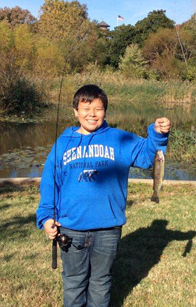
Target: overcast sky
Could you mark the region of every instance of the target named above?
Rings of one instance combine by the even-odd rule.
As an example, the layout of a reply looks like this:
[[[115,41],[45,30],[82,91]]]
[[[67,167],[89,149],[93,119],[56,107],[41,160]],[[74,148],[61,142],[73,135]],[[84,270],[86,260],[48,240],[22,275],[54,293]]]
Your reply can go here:
[[[78,1],[82,4],[86,4],[88,9],[88,13],[90,20],[96,20],[99,22],[104,21],[109,24],[111,30],[118,25],[125,24],[125,25],[130,24],[134,25],[137,21],[147,17],[148,13],[154,10],[162,9],[166,11],[166,16],[173,20],[178,24],[188,20],[193,14],[196,10],[196,0],[148,0],[150,1],[142,0],[84,0]],[[38,13],[40,8],[44,2],[43,0],[0,0],[0,8],[9,7],[19,6],[23,9],[28,9],[34,17],[38,17]],[[117,21],[117,15],[123,16],[124,21]]]

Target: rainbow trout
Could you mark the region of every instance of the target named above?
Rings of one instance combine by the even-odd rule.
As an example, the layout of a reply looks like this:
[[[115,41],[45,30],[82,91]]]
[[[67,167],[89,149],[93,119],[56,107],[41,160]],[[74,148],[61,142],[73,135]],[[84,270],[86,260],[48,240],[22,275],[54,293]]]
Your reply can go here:
[[[156,153],[154,162],[153,175],[153,188],[154,192],[151,198],[151,201],[153,201],[157,203],[159,203],[159,192],[162,187],[164,175],[164,166],[165,160],[163,152],[160,150],[159,149]]]

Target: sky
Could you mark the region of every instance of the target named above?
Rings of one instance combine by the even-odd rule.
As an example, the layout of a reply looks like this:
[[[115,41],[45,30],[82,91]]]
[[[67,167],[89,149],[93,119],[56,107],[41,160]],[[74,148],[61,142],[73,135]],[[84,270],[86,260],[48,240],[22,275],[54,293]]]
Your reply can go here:
[[[162,9],[166,11],[166,16],[171,19],[175,21],[176,24],[180,24],[190,19],[191,15],[196,12],[196,0],[129,0],[78,0],[82,4],[86,4],[88,9],[88,15],[91,21],[96,20],[99,22],[104,21],[110,26],[110,30],[112,30],[117,26],[124,24],[126,25],[128,24],[135,25],[136,22],[146,17],[150,11]],[[11,8],[15,6],[19,6],[23,9],[28,9],[34,17],[38,18],[40,8],[43,4],[45,0],[0,0],[0,8],[4,8],[5,6]],[[122,21],[118,21],[117,18],[118,15],[122,16],[125,19]]]

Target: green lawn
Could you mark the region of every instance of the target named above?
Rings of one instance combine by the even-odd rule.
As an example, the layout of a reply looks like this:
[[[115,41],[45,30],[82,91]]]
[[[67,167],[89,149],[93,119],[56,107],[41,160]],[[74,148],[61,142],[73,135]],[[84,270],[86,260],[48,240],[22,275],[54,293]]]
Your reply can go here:
[[[114,273],[111,303],[111,307],[181,307],[196,306],[196,212],[195,208],[196,202],[195,187],[190,185],[165,186],[161,194],[160,204],[156,204],[150,201],[152,190],[151,184],[130,184],[127,208],[127,222],[124,227],[118,255],[114,265]],[[36,229],[35,222],[35,212],[39,199],[38,189],[34,187],[0,187],[0,209],[1,215],[0,231],[1,235],[0,242],[0,258],[1,262],[0,277],[1,288],[0,293],[0,306],[9,307],[62,307],[62,290],[60,257],[57,270],[51,270],[51,243],[43,232]]]

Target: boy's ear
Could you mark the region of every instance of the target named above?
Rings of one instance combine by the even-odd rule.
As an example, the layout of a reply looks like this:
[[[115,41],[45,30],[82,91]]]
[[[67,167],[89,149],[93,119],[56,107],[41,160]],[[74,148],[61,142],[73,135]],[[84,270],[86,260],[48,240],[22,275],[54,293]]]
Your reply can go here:
[[[75,117],[78,117],[78,112],[74,107],[73,111],[74,110]]]

